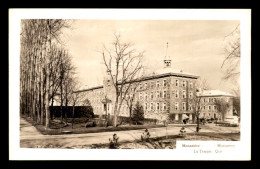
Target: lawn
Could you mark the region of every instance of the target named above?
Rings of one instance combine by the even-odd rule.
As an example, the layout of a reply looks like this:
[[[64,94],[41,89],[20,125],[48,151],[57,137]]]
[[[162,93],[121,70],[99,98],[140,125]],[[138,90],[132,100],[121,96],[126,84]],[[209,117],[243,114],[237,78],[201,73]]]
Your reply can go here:
[[[75,119],[76,123],[73,126],[73,130],[70,122],[69,125],[70,126],[63,127],[63,124],[60,123],[59,120],[54,120],[50,122],[50,129],[46,130],[44,125],[34,125],[38,131],[42,133],[44,135],[59,135],[64,134],[65,131],[68,131],[72,133],[73,134],[94,133],[104,132],[119,131],[131,130],[146,129],[152,128],[165,127],[162,125],[156,125],[152,124],[146,125],[132,125],[130,126],[129,124],[125,125],[121,125],[117,127],[110,126],[106,128],[107,127],[97,127],[99,126],[94,127],[90,127],[86,128],[85,125],[84,120],[80,119]],[[33,124],[33,121],[31,119],[27,118],[25,118],[26,120],[32,124]],[[72,121],[70,120],[72,119],[68,119],[68,122]]]

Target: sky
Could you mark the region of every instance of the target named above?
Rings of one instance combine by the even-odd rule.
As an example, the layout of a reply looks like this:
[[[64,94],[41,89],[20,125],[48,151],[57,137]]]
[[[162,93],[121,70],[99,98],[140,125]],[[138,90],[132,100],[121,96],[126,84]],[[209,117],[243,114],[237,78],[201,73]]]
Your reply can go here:
[[[123,41],[134,43],[134,48],[140,51],[145,51],[144,56],[144,66],[150,70],[154,70],[163,68],[163,60],[166,54],[166,44],[168,41],[168,46],[167,55],[169,55],[172,61],[172,67],[175,69],[180,69],[186,72],[190,72],[206,79],[209,85],[213,89],[229,92],[233,89],[233,83],[224,81],[222,79],[224,71],[220,68],[225,56],[223,50],[225,42],[224,37],[231,33],[239,23],[239,21],[217,20],[213,20],[209,21],[205,20],[91,20],[87,20],[74,20],[71,29],[65,31],[65,44],[73,59],[72,60],[77,69],[77,75],[83,88],[87,88],[102,84],[103,78],[105,74],[105,66],[102,62],[102,56],[98,51],[101,49],[103,44],[109,46],[113,40],[115,33],[120,33]]]

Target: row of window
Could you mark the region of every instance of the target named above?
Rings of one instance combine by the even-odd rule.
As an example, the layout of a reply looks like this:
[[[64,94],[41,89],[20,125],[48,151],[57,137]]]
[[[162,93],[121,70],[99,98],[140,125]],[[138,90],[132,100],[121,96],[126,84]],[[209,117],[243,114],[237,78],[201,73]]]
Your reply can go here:
[[[139,85],[139,89],[141,90],[144,89],[148,89],[148,83],[147,81],[144,85],[140,83]],[[187,81],[183,80],[182,83],[181,87],[182,86],[183,87],[187,87]],[[165,87],[167,86],[167,80],[165,79],[164,78],[162,86]],[[179,80],[175,80],[175,85],[173,86],[179,87]],[[160,87],[160,82],[158,79],[156,82],[156,86],[157,88]],[[150,84],[150,88],[153,88],[154,86],[154,82],[151,82]],[[192,88],[193,88],[193,83],[191,82],[189,82],[189,87]]]
[[[186,102],[182,102],[182,110],[187,110],[187,106],[186,108],[187,103]],[[179,102],[175,102],[175,110],[180,110],[179,107]],[[192,104],[189,104],[189,110],[193,110]]]
[[[216,98],[203,98],[203,102],[216,102]],[[227,98],[226,96],[226,102],[230,101],[229,100],[228,96]]]
[[[203,98],[203,102],[216,102],[216,98],[207,98],[209,99]]]
[[[147,103],[145,103],[145,110],[165,110],[167,109],[167,104],[165,103],[161,103],[161,109],[160,108],[160,103],[155,103],[151,102],[150,105]],[[182,102],[182,110],[187,110],[186,104],[187,104],[186,102]],[[175,110],[179,110],[179,102],[176,102],[175,105]],[[193,110],[192,106],[193,105],[189,104],[189,110]]]
[[[160,92],[162,91],[160,91],[155,92],[156,94],[156,98],[166,98],[167,94],[167,92],[165,91]],[[187,98],[187,95],[185,90],[183,90],[182,93],[182,98]],[[177,90],[175,90],[174,95],[175,93],[175,98],[179,98],[179,91]],[[139,94],[139,99],[141,100],[143,98],[143,94],[141,91]],[[144,97],[147,101],[148,97],[148,93],[146,91],[144,94]],[[153,99],[154,97],[154,93],[152,92],[150,92],[150,99]],[[189,98],[192,98],[193,97],[193,93],[191,90],[189,93]]]
[[[165,103],[161,103],[161,109],[160,107],[160,103],[152,103],[154,102],[150,103],[150,107],[148,103],[145,103],[145,107],[144,105],[146,111],[147,110],[149,109],[150,110],[166,110],[167,108],[167,104]]]
[[[217,110],[217,106],[215,105],[210,105],[206,106],[202,106],[202,110],[206,110],[206,109],[210,111],[211,110]]]

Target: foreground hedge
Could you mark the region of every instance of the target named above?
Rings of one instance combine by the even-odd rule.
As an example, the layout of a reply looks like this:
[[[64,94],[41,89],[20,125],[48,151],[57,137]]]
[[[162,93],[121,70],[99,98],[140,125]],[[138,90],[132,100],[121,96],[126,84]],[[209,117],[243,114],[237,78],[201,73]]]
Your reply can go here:
[[[74,118],[77,118],[84,117],[88,116],[93,118],[94,117],[93,108],[90,106],[75,106],[74,108]],[[61,115],[61,107],[59,106],[50,106],[50,113],[51,117],[60,117]],[[65,113],[67,113],[67,117],[70,118],[72,118],[73,116],[73,106],[68,106],[67,109],[64,105],[62,108],[62,113],[64,118],[65,117]]]

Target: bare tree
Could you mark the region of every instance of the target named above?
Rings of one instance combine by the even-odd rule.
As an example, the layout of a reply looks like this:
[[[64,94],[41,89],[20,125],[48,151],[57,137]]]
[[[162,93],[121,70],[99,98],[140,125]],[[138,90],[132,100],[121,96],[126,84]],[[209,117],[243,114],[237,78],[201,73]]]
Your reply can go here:
[[[136,92],[138,87],[140,83],[136,82],[137,83],[132,83],[130,87],[131,87],[129,91],[129,92],[124,99],[128,108],[129,112],[129,117],[130,121],[129,125],[133,124],[132,123],[132,120],[133,108],[136,95]]]
[[[143,52],[136,52],[136,50],[131,46],[134,46],[130,43],[121,42],[121,38],[120,35],[115,35],[114,40],[112,43],[112,49],[107,49],[104,44],[101,53],[102,54],[104,63],[107,69],[112,80],[113,85],[115,94],[114,105],[113,109],[114,115],[113,126],[116,127],[117,125],[117,118],[123,101],[124,101],[127,94],[134,79],[136,79],[141,71],[143,67],[142,64]]]
[[[226,115],[227,111],[228,110],[230,106],[224,99],[225,98],[220,98],[216,99],[216,100],[215,104],[217,109],[221,116],[221,119],[224,120],[225,120]]]
[[[197,89],[194,94],[193,92],[193,97],[188,99],[190,100],[189,101],[192,107],[192,109],[194,112],[197,124],[196,131],[199,132],[200,116],[202,105],[201,103],[202,95],[204,91],[204,90],[208,90],[210,88],[206,79],[204,78],[199,78],[196,83],[196,87]]]
[[[228,35],[224,39],[226,43],[224,48],[224,52],[226,56],[222,64],[221,68],[225,69],[225,76],[222,78],[226,80],[237,78],[240,74],[240,25],[237,25],[235,29]]]
[[[43,124],[44,121],[43,118],[45,115],[45,124],[46,128],[49,128],[50,115],[49,106],[50,95],[50,91],[52,91],[53,86],[51,83],[51,73],[53,65],[52,59],[55,55],[55,51],[56,47],[59,43],[60,36],[62,35],[62,29],[69,27],[67,20],[55,19],[30,19],[26,20],[22,20],[21,25],[21,80],[21,103],[23,107],[21,110],[31,116],[35,122]]]
[[[239,86],[235,89],[233,89],[233,92],[235,97],[233,99],[233,104],[235,111],[236,115],[240,117],[240,87]]]
[[[87,101],[83,92],[77,92],[75,91],[79,91],[81,87],[80,83],[76,80],[74,80],[72,84],[71,82],[72,88],[73,90],[72,91],[70,99],[71,99],[71,103],[73,108],[72,115],[72,128],[73,130],[74,118],[75,110],[75,106],[80,105],[88,105],[89,103],[88,99]]]

